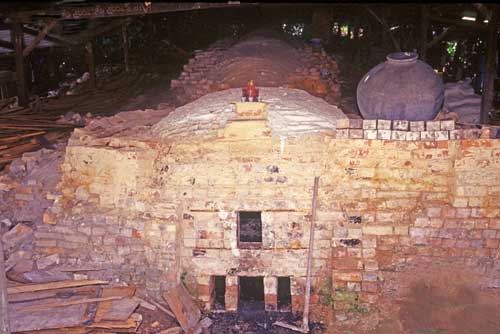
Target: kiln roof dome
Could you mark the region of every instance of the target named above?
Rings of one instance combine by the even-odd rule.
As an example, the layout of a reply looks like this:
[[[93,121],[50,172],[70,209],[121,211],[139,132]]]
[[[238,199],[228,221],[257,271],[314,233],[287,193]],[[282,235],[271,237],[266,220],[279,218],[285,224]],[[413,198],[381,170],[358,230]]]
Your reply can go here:
[[[336,119],[346,119],[345,114],[336,106],[329,104],[322,99],[311,95],[304,91],[296,89],[263,87],[259,90],[262,102],[267,103],[267,113],[268,125],[272,131],[273,135],[284,136],[299,136],[304,134],[336,129]],[[171,138],[177,136],[184,136],[208,133],[215,128],[223,128],[227,122],[234,117],[235,103],[241,100],[241,89],[235,88],[209,94],[176,109],[152,127],[153,135],[162,138]]]

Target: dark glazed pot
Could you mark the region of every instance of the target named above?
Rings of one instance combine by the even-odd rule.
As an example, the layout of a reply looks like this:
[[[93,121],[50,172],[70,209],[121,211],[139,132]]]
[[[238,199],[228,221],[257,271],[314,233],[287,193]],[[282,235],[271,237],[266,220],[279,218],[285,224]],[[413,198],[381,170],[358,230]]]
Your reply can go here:
[[[444,85],[441,79],[428,64],[418,59],[418,54],[411,52],[398,52],[389,54],[386,61],[374,67],[362,78],[357,87],[357,104],[364,119],[408,120],[413,121],[434,119],[442,106],[444,98]]]

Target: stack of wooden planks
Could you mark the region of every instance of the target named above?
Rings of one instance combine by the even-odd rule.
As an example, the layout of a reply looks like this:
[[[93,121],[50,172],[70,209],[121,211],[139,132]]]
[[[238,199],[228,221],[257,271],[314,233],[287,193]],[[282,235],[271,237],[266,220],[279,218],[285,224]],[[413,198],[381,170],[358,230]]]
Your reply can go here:
[[[5,108],[0,110],[0,167],[19,157],[25,152],[37,150],[66,136],[75,126],[69,125],[57,124],[54,117],[42,114],[38,115],[33,113],[30,108],[15,108],[13,109]]]
[[[130,97],[137,95],[142,92],[148,79],[143,75],[120,74],[103,83],[96,89],[84,89],[77,95],[70,95],[54,98],[43,98],[31,103],[29,107],[18,107],[10,108],[13,99],[0,101],[0,170],[6,165],[26,152],[38,150],[43,147],[50,148],[50,144],[69,136],[73,128],[82,126],[74,124],[61,124],[56,122],[61,116],[69,112],[82,115],[90,113],[94,116],[109,116],[118,112],[120,107],[124,105]]]
[[[134,312],[140,303],[138,299],[134,297],[136,287],[126,286],[110,287],[107,281],[95,280],[68,280],[63,281],[43,283],[25,284],[9,287],[7,291],[9,305],[8,309],[10,324],[12,332],[42,334],[73,333],[71,334],[96,332],[103,333],[111,332],[130,333],[135,333],[142,320],[142,316]]]

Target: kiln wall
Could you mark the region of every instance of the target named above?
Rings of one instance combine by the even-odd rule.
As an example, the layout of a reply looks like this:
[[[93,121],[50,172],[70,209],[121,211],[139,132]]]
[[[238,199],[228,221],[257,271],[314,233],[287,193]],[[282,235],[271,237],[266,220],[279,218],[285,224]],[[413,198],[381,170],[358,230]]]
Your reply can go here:
[[[236,275],[262,275],[270,281],[276,276],[292,276],[292,310],[301,311],[302,303],[313,178],[320,175],[318,218],[313,270],[313,301],[316,316],[329,309],[324,291],[334,296],[334,290],[358,294],[362,306],[376,303],[382,290],[385,273],[403,271],[406,265],[416,261],[439,263],[453,261],[481,269],[491,286],[498,284],[500,231],[500,140],[481,138],[450,140],[425,139],[421,141],[342,138],[348,129],[284,140],[272,136],[264,121],[230,122],[211,137],[194,137],[180,141],[146,143],[140,148],[122,148],[71,146],[67,148],[63,180],[60,185],[61,195],[47,213],[53,216],[52,223],[39,228],[36,234],[36,245],[41,253],[59,252],[67,263],[110,264],[108,269],[123,278],[144,285],[152,291],[164,289],[182,278],[201,301],[210,304],[210,275],[227,275],[226,304],[237,301]],[[263,248],[259,250],[240,250],[236,248],[235,215],[236,210],[263,210]],[[337,316],[346,313],[352,306],[337,300],[333,305]],[[268,283],[266,303],[273,304],[275,289]]]

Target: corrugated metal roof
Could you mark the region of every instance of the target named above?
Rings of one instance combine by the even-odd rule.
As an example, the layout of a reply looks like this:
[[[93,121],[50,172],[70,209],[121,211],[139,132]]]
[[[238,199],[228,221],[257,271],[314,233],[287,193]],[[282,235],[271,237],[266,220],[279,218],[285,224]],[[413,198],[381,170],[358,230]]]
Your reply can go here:
[[[6,41],[11,42],[11,35],[10,30],[6,29],[7,30],[0,30],[0,39]],[[37,48],[42,48],[55,46],[56,44],[52,42],[48,41],[44,39],[37,46]],[[30,45],[31,43],[35,38],[36,37],[25,33],[24,35],[24,39],[25,45]],[[12,52],[14,51],[6,48],[0,47],[0,53],[5,53]]]

